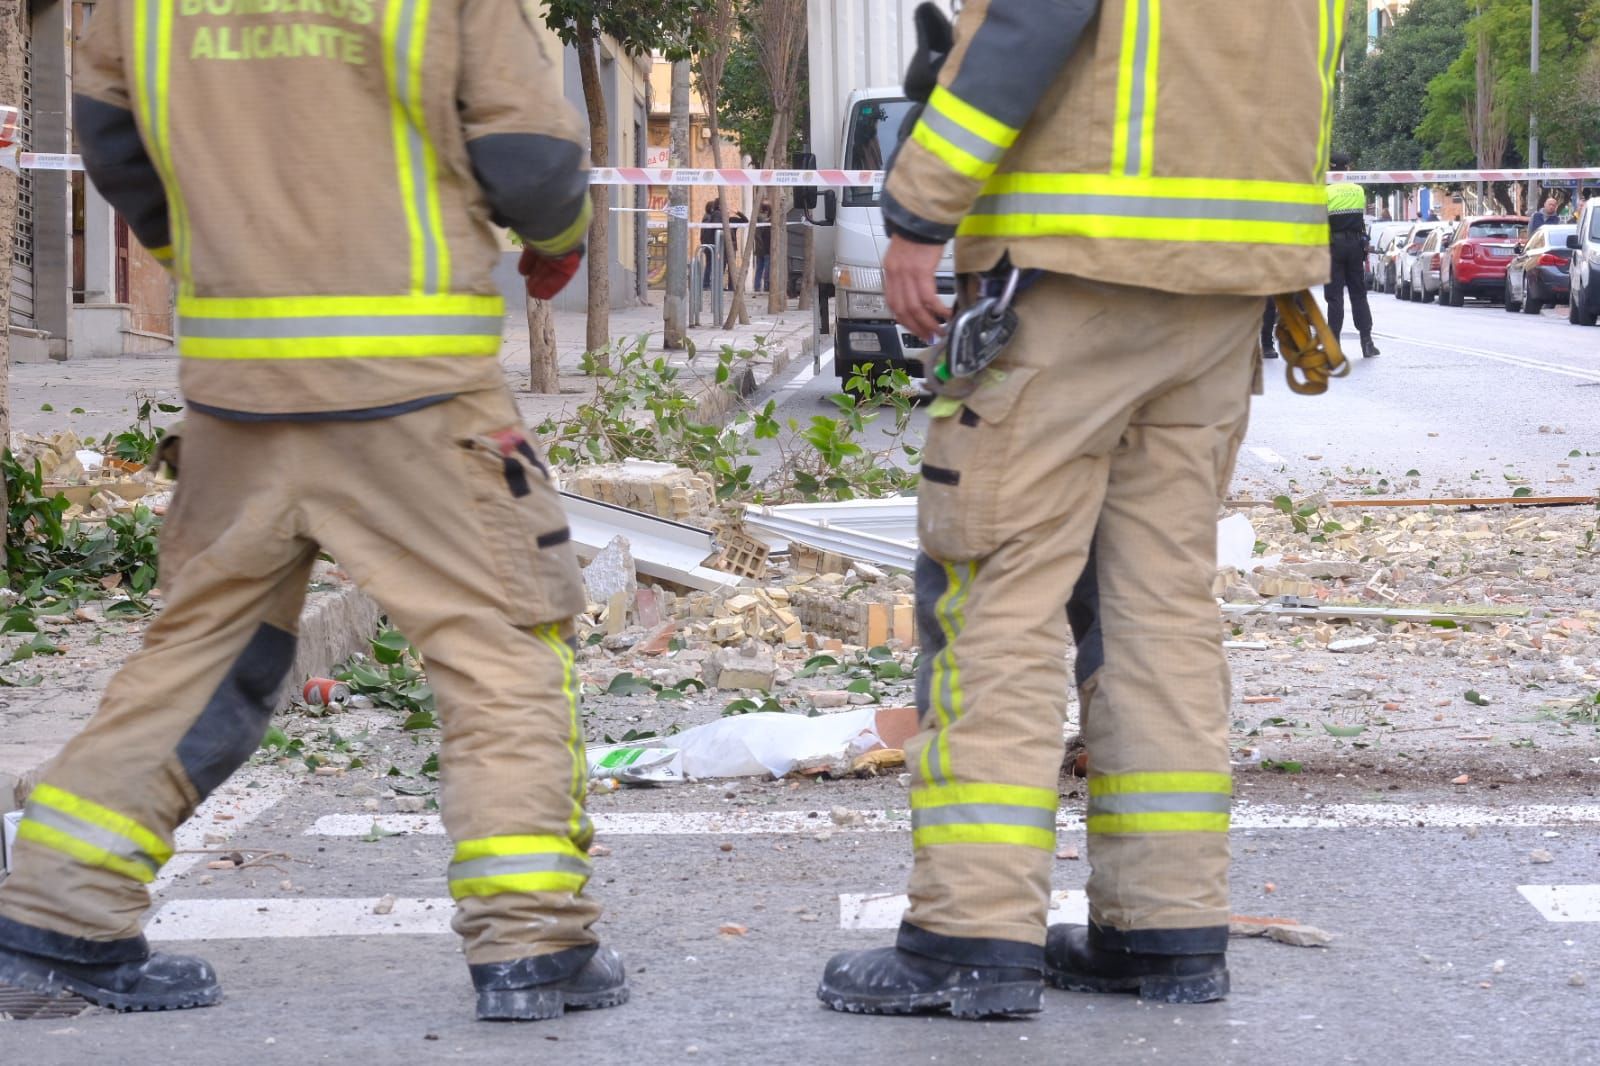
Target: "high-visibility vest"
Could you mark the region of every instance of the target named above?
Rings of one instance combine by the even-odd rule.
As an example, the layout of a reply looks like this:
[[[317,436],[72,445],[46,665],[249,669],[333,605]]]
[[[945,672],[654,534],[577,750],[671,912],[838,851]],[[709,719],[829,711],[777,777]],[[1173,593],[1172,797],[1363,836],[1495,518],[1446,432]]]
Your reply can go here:
[[[528,243],[555,254],[581,243],[590,216],[576,165],[584,139],[576,115],[563,99],[558,69],[525,5],[497,0],[120,0],[99,5],[90,22],[74,90],[99,104],[129,110],[165,193],[172,246],[155,250],[175,273],[183,392],[200,404],[245,411],[294,412],[375,407],[502,384],[497,358],[505,311],[492,273],[503,253],[491,222],[520,191],[539,188],[541,160],[563,159],[552,180],[579,182],[580,195],[549,196],[551,228]],[[485,185],[479,150],[486,143],[508,177],[497,191]]]
[[[1328,274],[1325,169],[1346,0],[1234,0],[1222,5],[1175,0],[1104,0],[1065,61],[1052,63],[1039,41],[1055,28],[1021,21],[1029,5],[977,0],[964,6],[957,24],[957,42],[925,111],[894,163],[886,188],[890,223],[898,210],[934,224],[921,234],[938,235],[941,224],[956,233],[958,270],[986,270],[1008,253],[1013,264],[1172,292],[1273,294],[1324,282]],[[1049,78],[1048,88],[1030,113],[1018,114],[1017,87],[1036,77]]]

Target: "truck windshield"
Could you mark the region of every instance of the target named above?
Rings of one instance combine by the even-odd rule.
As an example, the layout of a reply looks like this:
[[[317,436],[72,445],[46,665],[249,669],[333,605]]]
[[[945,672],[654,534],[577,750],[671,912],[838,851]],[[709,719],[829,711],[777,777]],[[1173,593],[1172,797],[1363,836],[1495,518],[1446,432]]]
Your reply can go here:
[[[884,170],[899,143],[901,125],[906,115],[914,105],[906,98],[859,101],[851,115],[845,165],[847,169],[866,170]],[[842,203],[847,206],[876,206],[879,202],[879,189],[874,186],[846,187]]]

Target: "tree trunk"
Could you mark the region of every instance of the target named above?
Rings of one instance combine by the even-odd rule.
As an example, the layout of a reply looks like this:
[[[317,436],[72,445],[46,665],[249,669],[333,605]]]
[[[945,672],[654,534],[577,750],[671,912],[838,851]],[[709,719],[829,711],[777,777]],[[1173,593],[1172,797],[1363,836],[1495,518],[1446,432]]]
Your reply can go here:
[[[769,285],[768,312],[774,314],[786,311],[788,304],[788,276],[787,223],[788,200],[786,188],[774,187],[770,195],[774,204],[772,211],[772,229],[769,246],[770,260],[768,273]]]
[[[663,302],[664,324],[664,349],[679,350],[687,347],[686,327],[687,273],[689,252],[688,217],[690,199],[688,186],[674,185],[669,188],[669,207],[666,290]],[[689,166],[690,108],[690,70],[688,60],[673,62],[671,89],[671,144],[669,164],[672,168],[685,168]]]
[[[591,189],[593,216],[589,232],[587,255],[588,273],[586,348],[590,353],[598,353],[601,367],[609,367],[609,358],[605,353],[609,345],[609,251],[610,187],[595,184]],[[596,30],[592,21],[584,20],[577,24],[577,50],[582,85],[590,124],[591,162],[596,167],[609,166],[609,130],[604,93],[599,77]]]
[[[529,334],[530,362],[530,392],[542,394],[558,394],[560,390],[558,360],[554,322],[550,305],[547,301],[530,298],[527,302],[527,322]]]
[[[0,167],[0,453],[10,447],[9,350],[9,307],[11,288],[13,251],[17,213],[18,175]],[[22,76],[27,39],[22,26],[27,4],[14,2],[0,5],[0,102],[20,107],[22,100]],[[0,584],[4,584],[6,576],[7,516],[8,487],[0,473]]]

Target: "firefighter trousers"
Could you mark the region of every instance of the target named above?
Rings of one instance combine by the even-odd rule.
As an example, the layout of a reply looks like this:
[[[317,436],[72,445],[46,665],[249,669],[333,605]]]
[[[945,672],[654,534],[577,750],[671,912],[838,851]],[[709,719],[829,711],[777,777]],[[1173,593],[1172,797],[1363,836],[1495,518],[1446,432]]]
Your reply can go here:
[[[115,963],[144,957],[140,920],[149,903],[147,887],[172,852],[173,830],[258,747],[294,657],[297,623],[313,562],[326,550],[420,650],[441,711],[441,814],[456,847],[448,876],[469,964],[500,962],[590,944],[599,907],[584,894],[591,829],[582,805],[586,784],[571,622],[585,601],[566,520],[540,453],[527,441],[508,391],[470,392],[407,414],[366,421],[240,422],[191,413],[181,430],[178,486],[162,532],[160,578],[167,605],[151,624],[142,647],[113,679],[94,718],[49,766],[26,806],[12,875],[0,889],[0,945],[69,960]]]
[[[1045,937],[1062,759],[1068,624],[1082,637],[1078,668],[1089,769],[1088,839],[1090,916],[1112,943],[1154,953],[1187,954],[1225,950],[1228,924],[1229,680],[1213,592],[1216,517],[1246,425],[1261,312],[1260,297],[1177,296],[1048,274],[1018,298],[1019,331],[990,372],[934,401],[923,459],[916,592],[923,646],[917,682],[921,730],[908,749],[915,858],[900,946],[922,954],[968,964],[1036,963]],[[1092,544],[1094,571],[1081,581]]]

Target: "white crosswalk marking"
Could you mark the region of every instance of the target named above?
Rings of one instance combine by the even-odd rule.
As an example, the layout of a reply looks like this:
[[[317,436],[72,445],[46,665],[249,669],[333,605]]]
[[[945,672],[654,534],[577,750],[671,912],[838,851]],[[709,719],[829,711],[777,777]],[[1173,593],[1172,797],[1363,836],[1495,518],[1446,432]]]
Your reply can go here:
[[[379,901],[371,898],[251,898],[243,899],[190,899],[169,901],[158,908],[143,932],[152,941],[388,935],[448,935],[455,904],[449,899],[396,899],[389,914],[374,913]]]
[[[841,894],[839,898],[840,928],[844,930],[891,930],[897,928],[908,905],[907,897],[902,894]],[[1046,921],[1053,924],[1061,922],[1082,924],[1088,921],[1087,897],[1082,890],[1053,891]]]
[[[1233,810],[1231,823],[1233,830],[1291,829],[1529,827],[1560,825],[1600,825],[1600,805],[1526,805],[1502,808],[1428,804],[1360,804],[1305,806],[1256,805],[1240,803]],[[824,831],[873,832],[910,830],[909,811],[860,810],[848,813],[842,826],[834,824],[826,812],[808,811],[747,812],[735,811],[595,814],[593,820],[598,835],[802,834]],[[435,815],[339,815],[320,816],[305,835],[364,836],[371,832],[440,835],[445,830]],[[1076,809],[1058,814],[1059,828],[1082,829],[1082,813]]]
[[[1523,885],[1518,887],[1519,892],[1550,922],[1600,922],[1600,884],[1578,884],[1574,885]]]

